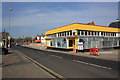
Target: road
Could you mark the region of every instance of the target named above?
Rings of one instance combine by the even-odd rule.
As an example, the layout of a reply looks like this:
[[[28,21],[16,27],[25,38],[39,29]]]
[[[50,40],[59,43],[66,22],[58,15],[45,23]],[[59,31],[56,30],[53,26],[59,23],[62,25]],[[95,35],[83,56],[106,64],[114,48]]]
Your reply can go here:
[[[24,54],[28,56],[34,60],[50,69],[63,76],[66,78],[118,78],[118,62],[112,61],[102,60],[98,59],[90,58],[79,56],[70,55],[62,53],[52,52],[41,50],[34,49],[20,46],[14,46],[13,49],[18,50]]]

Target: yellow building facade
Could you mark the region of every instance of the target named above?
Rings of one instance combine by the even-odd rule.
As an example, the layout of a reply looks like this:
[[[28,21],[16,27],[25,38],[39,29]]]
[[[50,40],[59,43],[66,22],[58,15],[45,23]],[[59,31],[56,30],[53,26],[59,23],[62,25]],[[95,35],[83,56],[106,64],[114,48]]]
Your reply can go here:
[[[120,42],[119,41],[120,29],[118,28],[114,28],[101,26],[93,25],[84,24],[76,23],[72,23],[74,24],[67,25],[57,28],[50,30],[45,32],[47,37],[46,38],[46,43],[47,47],[62,48],[67,49],[71,49],[76,48],[74,49],[82,50],[92,48],[96,48],[98,47],[103,48],[114,47],[118,47]]]

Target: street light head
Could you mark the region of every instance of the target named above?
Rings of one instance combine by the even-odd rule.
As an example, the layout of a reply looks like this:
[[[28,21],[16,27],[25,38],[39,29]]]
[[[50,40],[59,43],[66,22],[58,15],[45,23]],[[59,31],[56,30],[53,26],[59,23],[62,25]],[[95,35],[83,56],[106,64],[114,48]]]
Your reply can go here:
[[[9,8],[9,11],[13,11],[13,9],[11,8]]]

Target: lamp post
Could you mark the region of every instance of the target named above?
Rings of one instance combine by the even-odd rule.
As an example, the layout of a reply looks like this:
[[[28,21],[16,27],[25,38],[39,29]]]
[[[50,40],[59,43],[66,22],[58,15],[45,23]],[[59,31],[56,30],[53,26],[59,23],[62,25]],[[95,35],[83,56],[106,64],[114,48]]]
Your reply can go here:
[[[9,17],[8,15],[9,19],[9,36],[10,34],[10,21],[11,11],[13,11],[13,9],[11,8],[9,8]]]
[[[119,23],[120,19],[116,19],[117,23],[117,28],[119,28]]]
[[[9,26],[9,34],[8,38],[9,42],[8,47],[10,48],[11,45],[10,44],[11,37],[10,36],[10,21],[11,11],[13,11],[13,9],[11,8],[7,9],[9,10],[8,22]]]

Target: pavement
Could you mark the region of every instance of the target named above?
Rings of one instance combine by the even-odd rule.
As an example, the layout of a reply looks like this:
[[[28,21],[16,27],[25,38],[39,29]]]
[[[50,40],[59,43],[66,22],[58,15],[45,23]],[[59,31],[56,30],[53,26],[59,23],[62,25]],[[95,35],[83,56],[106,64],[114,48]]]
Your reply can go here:
[[[54,76],[53,76],[40,67],[37,66],[37,65],[30,61],[18,51],[11,49],[9,50],[9,54],[5,55],[3,55],[2,60],[3,60],[2,73],[2,77],[5,78],[54,78]]]
[[[99,52],[99,56],[92,55],[91,56],[89,52],[81,52],[75,53],[72,51],[67,51],[69,52],[65,51],[57,50],[50,49],[46,49],[45,44],[36,43],[32,43],[27,45],[21,45],[23,46],[32,48],[42,50],[54,52],[65,53],[69,55],[83,56],[86,57],[94,58],[106,60],[117,61],[119,61],[118,57],[119,57],[118,53],[120,52],[120,49],[114,49],[104,50],[100,50]]]

